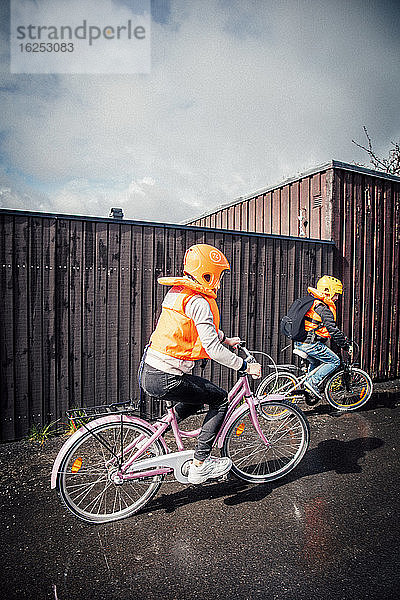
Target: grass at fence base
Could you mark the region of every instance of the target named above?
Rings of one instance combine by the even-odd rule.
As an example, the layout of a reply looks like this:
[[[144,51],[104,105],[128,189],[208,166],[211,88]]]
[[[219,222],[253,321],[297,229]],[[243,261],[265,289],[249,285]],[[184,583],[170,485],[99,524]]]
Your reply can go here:
[[[43,425],[41,424],[33,423],[30,429],[28,436],[29,441],[37,443],[42,444],[49,439],[59,435],[65,433],[65,426],[59,423],[59,420],[57,420]]]

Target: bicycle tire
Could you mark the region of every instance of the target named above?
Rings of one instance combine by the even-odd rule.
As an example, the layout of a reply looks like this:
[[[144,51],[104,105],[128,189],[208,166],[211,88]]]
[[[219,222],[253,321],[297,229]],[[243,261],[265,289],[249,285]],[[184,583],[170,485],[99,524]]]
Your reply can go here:
[[[61,462],[57,478],[57,490],[65,506],[76,516],[84,521],[99,523],[114,521],[128,517],[137,512],[155,496],[164,478],[163,474],[139,479],[126,480],[117,485],[110,477],[112,471],[116,469],[114,456],[99,440],[99,436],[110,445],[116,454],[120,451],[121,439],[121,425],[114,422],[100,425],[85,433],[69,448]],[[122,439],[124,449],[137,438],[149,437],[153,435],[152,431],[141,424],[124,422]],[[165,454],[165,450],[160,441],[156,440],[146,451],[142,458]],[[138,450],[133,448],[126,457]]]
[[[346,383],[346,371],[342,369],[332,375],[325,385],[325,396],[329,404],[338,410],[347,411],[355,410],[366,404],[372,395],[373,387],[372,381],[368,374],[361,369],[352,366],[349,371],[349,378]]]
[[[293,373],[283,371],[276,374],[272,373],[263,379],[257,388],[256,395],[258,397],[268,396],[270,394],[280,394],[286,396],[286,400],[292,403],[297,403],[299,397],[295,392],[287,394],[289,389],[297,384],[299,380]],[[263,405],[262,409],[265,416],[267,416],[272,419],[280,419],[285,412],[280,411],[278,412],[271,407],[273,406]]]
[[[296,467],[303,457],[308,447],[310,433],[308,421],[300,409],[296,406],[286,401],[271,402],[277,409],[285,414],[279,419],[272,419],[265,416],[262,409],[263,401],[257,406],[257,414],[260,426],[269,443],[268,447],[255,429],[250,417],[249,409],[237,417],[228,430],[222,449],[222,455],[231,458],[233,464],[231,471],[236,477],[250,483],[265,483],[285,476]]]

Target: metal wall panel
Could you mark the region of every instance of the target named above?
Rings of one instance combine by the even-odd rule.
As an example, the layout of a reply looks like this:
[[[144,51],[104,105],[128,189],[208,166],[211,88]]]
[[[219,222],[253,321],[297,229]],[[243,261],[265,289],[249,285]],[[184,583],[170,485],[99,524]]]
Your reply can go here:
[[[253,349],[271,353],[274,359],[287,360],[289,356],[280,352],[287,342],[278,332],[279,320],[296,296],[305,291],[306,283],[333,267],[334,244],[259,234],[240,234],[225,230],[40,214],[2,210],[0,214],[0,372],[1,440],[12,440],[26,435],[32,423],[41,424],[63,418],[66,408],[128,400],[138,396],[137,372],[143,350],[155,325],[166,288],[156,283],[160,275],[181,274],[185,249],[196,242],[211,243],[225,252],[232,265],[231,275],[225,277],[219,295],[222,328],[229,334],[238,335]],[[204,373],[219,385],[226,387],[233,383],[236,374],[213,362]],[[157,415],[161,407],[146,397],[146,412]],[[255,202],[254,219],[258,219],[260,203]]]
[[[262,215],[263,227],[256,230],[266,233],[297,236],[304,234],[311,239],[334,240],[338,250],[335,256],[334,273],[343,277],[345,292],[339,307],[339,323],[345,332],[361,345],[361,365],[376,379],[389,379],[400,377],[399,330],[399,299],[400,231],[399,210],[400,178],[360,167],[334,161],[325,166],[264,192],[264,203]],[[221,208],[200,220],[203,224],[227,210],[234,211],[235,215],[246,214],[254,201],[260,198],[259,192],[252,197],[248,197],[226,208]],[[242,218],[229,227],[236,230],[253,231],[252,220],[247,221]],[[304,273],[303,277],[309,277],[309,273]],[[299,217],[303,217],[301,227]]]
[[[256,232],[297,237],[302,235],[300,227],[299,214],[304,217],[302,228],[304,237],[315,239],[331,240],[331,189],[329,184],[332,176],[330,170],[326,169],[322,171],[301,177],[297,180],[292,180],[264,193],[258,193],[232,205],[219,208],[208,214],[188,223],[192,225],[204,227],[226,227],[230,230]]]
[[[399,334],[399,308],[400,300],[399,277],[400,253],[400,182],[357,172],[339,169],[334,169],[334,194],[333,198],[334,214],[332,236],[337,246],[339,256],[343,258],[341,275],[344,285],[344,291],[340,314],[343,329],[360,342],[362,347],[361,362],[364,368],[370,372],[375,379],[391,379],[400,377]]]

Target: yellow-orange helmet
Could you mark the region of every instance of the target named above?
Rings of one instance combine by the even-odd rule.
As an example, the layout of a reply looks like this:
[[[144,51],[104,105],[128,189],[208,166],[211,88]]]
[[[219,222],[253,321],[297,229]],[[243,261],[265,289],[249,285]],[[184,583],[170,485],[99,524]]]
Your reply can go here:
[[[186,251],[184,259],[184,272],[191,276],[207,290],[214,290],[219,288],[220,284],[221,274],[226,270],[230,270],[230,266],[228,261],[222,252],[217,248],[207,244],[197,244],[192,246]]]
[[[335,277],[331,276],[323,275],[318,281],[316,286],[318,291],[326,296],[331,299],[335,294],[343,294],[343,286],[341,281]]]

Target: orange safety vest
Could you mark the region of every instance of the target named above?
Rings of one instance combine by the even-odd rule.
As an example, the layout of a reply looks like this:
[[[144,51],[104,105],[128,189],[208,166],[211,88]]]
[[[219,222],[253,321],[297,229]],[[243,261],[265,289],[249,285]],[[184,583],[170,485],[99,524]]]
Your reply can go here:
[[[316,335],[325,338],[330,338],[331,336],[325,327],[318,328],[318,324],[321,324],[322,322],[321,316],[315,311],[315,308],[322,303],[326,305],[332,312],[336,322],[336,307],[333,301],[328,299],[324,296],[315,288],[309,287],[308,292],[313,295],[316,299],[313,304],[309,311],[305,314],[305,327],[306,331],[310,331],[315,330]]]
[[[216,293],[206,289],[199,284],[186,277],[175,278],[171,276],[157,279],[160,284],[173,286],[164,299],[162,306],[162,311],[156,327],[150,339],[151,348],[163,354],[183,360],[196,360],[209,357],[202,346],[197,329],[193,321],[185,313],[185,308],[188,302],[193,296],[200,295],[206,299],[210,306],[216,331],[218,332],[220,319],[219,310],[215,299]]]

